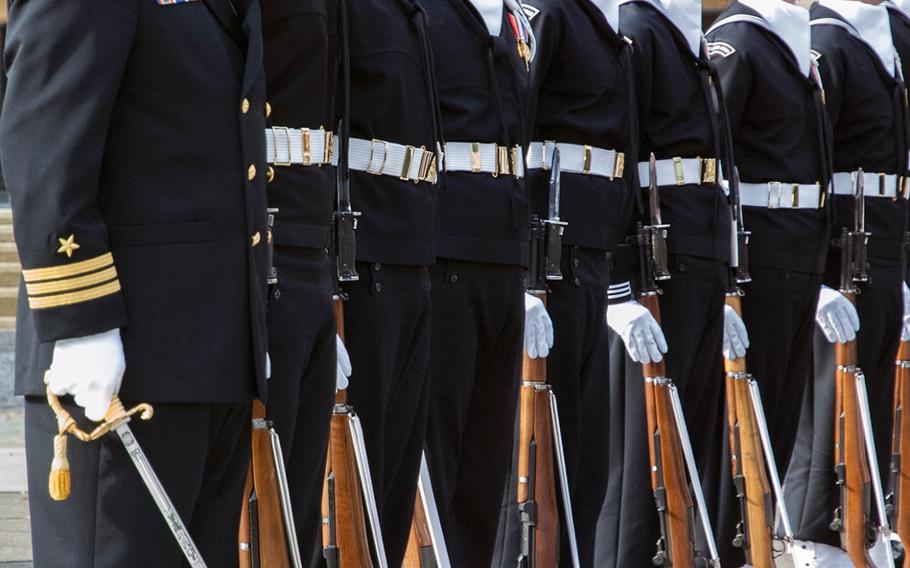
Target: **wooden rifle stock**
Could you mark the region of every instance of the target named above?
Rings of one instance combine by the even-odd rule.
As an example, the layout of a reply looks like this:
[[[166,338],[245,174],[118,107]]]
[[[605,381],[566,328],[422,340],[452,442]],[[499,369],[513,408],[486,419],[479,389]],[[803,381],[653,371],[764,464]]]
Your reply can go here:
[[[643,373],[650,459],[651,463],[651,482],[661,521],[663,543],[652,562],[656,565],[680,568],[691,568],[695,566],[694,532],[694,511],[685,471],[685,465],[669,392],[669,382],[666,376],[665,361],[643,364]],[[658,323],[660,323],[660,311],[657,293],[646,293],[639,297],[640,303],[648,309]]]
[[[421,494],[418,488],[416,495],[414,515],[412,522],[410,534],[403,564],[403,568],[431,568],[435,566],[435,558],[433,554],[434,543],[425,511]]]
[[[866,566],[867,560],[866,553],[870,540],[870,522],[871,502],[870,475],[865,448],[856,382],[857,366],[857,346],[855,341],[835,344],[836,374],[835,439],[835,463],[841,495],[839,515],[831,525],[841,532],[842,547],[856,566]],[[850,301],[855,303],[855,292],[840,290]]]
[[[277,472],[268,431],[265,406],[259,401],[255,400],[252,407],[252,418],[253,422],[251,463],[244,492],[239,534],[239,558],[241,567],[252,566],[283,568],[291,565],[288,550],[287,535],[282,511]],[[254,494],[257,507],[251,512],[250,501]]]
[[[347,402],[346,390],[341,390],[336,395],[335,407],[331,420],[329,445],[327,456],[322,504],[323,526],[323,547],[337,553],[337,564],[344,567],[368,568],[373,566],[367,530],[359,472],[350,425],[351,409]],[[335,310],[338,334],[344,340],[344,324],[343,299],[335,298]],[[333,479],[334,491],[329,491],[329,476]],[[336,542],[332,542],[332,526]]]
[[[550,406],[550,390],[547,384],[547,359],[542,357],[530,358],[525,350],[523,362],[523,382],[520,390],[519,409],[519,435],[517,501],[520,506],[526,507],[530,504],[533,510],[534,536],[533,557],[529,566],[547,567],[559,565],[559,516],[556,492],[557,476],[555,468],[555,457],[554,436]],[[546,305],[546,292],[535,293]],[[533,496],[530,490],[533,486]]]
[[[756,568],[773,568],[773,527],[774,511],[772,507],[771,490],[767,475],[767,464],[763,451],[760,432],[751,397],[749,382],[751,378],[747,370],[745,358],[725,359],[727,412],[731,454],[731,470],[740,498],[744,529],[737,540],[741,540],[748,564]],[[727,294],[726,303],[741,316],[742,312],[739,292]]]
[[[910,458],[910,341],[901,341],[896,366],[894,408],[894,422],[892,444],[892,467],[891,487],[892,525],[899,534],[910,534],[910,484],[910,463],[904,458]]]

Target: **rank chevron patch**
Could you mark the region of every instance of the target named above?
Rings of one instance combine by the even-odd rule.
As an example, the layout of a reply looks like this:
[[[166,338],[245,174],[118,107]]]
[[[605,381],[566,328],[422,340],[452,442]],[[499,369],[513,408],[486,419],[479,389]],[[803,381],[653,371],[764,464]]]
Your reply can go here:
[[[818,51],[814,49],[811,49],[810,52],[813,59],[816,63],[817,63],[822,56],[822,54]]]
[[[725,58],[736,52],[736,49],[728,43],[720,41],[708,43],[708,50],[709,58],[713,59],[716,58]]]
[[[529,21],[536,17],[540,13],[539,9],[530,5],[526,3],[522,3],[522,7]]]

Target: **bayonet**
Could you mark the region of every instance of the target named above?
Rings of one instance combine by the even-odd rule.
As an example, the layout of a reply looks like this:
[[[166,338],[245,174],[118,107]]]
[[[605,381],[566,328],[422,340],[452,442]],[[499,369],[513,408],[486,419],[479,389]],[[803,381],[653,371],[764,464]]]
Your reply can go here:
[[[743,210],[741,201],[739,172],[737,167],[733,165],[730,183],[730,193],[732,197],[735,224],[734,228],[735,234],[732,240],[735,249],[731,258],[735,264],[734,276],[736,284],[744,284],[752,281],[749,269],[749,261],[748,248],[751,232],[745,229]]]
[[[341,119],[338,123],[338,157],[336,171],[336,192],[337,206],[334,215],[332,243],[334,255],[336,278],[339,282],[348,282],[360,280],[356,270],[356,242],[355,231],[360,213],[352,210],[350,187],[350,175],[348,161],[348,141],[347,124]]]
[[[560,221],[561,179],[560,152],[558,146],[554,146],[550,167],[549,196],[549,217],[544,223],[544,281],[557,281],[563,279],[560,266],[561,262],[562,240],[567,223]]]
[[[323,549],[323,555],[325,562],[327,568],[338,568],[339,564],[339,550],[337,544],[337,537],[335,491],[335,479],[334,472],[329,474],[326,483],[327,487],[328,515],[322,522],[327,525],[328,533],[328,544]]]
[[[657,180],[656,161],[653,152],[649,159],[649,208],[650,224],[646,226],[639,225],[638,233],[635,241],[639,251],[642,290],[647,293],[660,293],[656,282],[669,279],[670,275],[668,268],[667,247],[666,241],[669,225],[663,224],[660,206],[659,188]]]
[[[662,219],[660,207],[659,186],[657,180],[656,159],[652,152],[649,158],[649,205],[651,226],[662,226]]]

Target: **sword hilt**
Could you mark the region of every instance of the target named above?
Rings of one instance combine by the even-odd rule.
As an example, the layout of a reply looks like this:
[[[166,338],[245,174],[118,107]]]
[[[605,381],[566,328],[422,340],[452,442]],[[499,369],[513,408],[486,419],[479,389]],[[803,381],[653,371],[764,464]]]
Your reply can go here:
[[[90,442],[100,438],[139,412],[141,420],[149,420],[154,415],[153,407],[145,402],[127,410],[117,395],[113,395],[107,412],[99,425],[89,433],[81,429],[71,415],[62,405],[58,397],[52,391],[48,383],[48,377],[45,373],[46,394],[48,402],[56,417],[58,428],[58,433],[54,439],[54,457],[52,462],[48,488],[51,498],[58,501],[66,500],[69,496],[71,487],[69,465],[66,454],[67,446],[67,433],[82,442]]]

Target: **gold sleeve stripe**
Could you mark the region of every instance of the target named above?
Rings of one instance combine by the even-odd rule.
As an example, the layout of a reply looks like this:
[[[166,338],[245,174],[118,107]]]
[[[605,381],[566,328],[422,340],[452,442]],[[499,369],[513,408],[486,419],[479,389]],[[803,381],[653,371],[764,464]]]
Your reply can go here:
[[[106,269],[101,271],[83,276],[41,283],[26,283],[27,292],[30,296],[63,292],[71,291],[95,285],[115,279],[117,276],[116,268],[111,266]]]
[[[106,253],[100,256],[87,260],[71,264],[44,268],[22,270],[25,282],[35,282],[63,278],[67,278],[106,267],[113,264],[113,258],[111,253]]]
[[[119,279],[105,284],[76,292],[29,298],[29,305],[31,309],[37,310],[70,305],[89,301],[119,292],[121,289]]]

